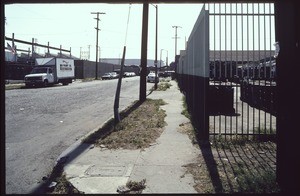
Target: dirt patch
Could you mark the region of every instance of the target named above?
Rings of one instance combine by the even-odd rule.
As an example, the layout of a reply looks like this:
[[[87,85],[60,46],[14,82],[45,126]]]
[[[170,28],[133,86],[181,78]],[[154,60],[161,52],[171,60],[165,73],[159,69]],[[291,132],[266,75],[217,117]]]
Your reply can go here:
[[[198,146],[198,142],[195,136],[195,132],[194,128],[190,122],[185,122],[187,123],[181,123],[179,126],[178,132],[179,130],[179,132],[187,134],[193,145],[194,145]]]
[[[101,129],[84,140],[84,142],[93,143],[97,146],[104,147],[110,149],[116,149],[120,148],[125,149],[141,149],[149,147],[162,134],[163,128],[166,124],[164,120],[166,115],[164,110],[160,109],[160,106],[166,104],[162,99],[156,100],[148,99],[132,111],[127,115],[123,115],[122,121],[115,126],[114,127],[113,122],[109,122]],[[103,134],[106,132],[108,134]]]
[[[63,171],[64,163],[59,162],[53,169],[51,173],[47,176],[45,176],[43,177],[43,181],[45,181],[42,185],[41,189],[43,194],[84,194],[84,192],[82,192],[77,189],[67,180],[64,172]],[[36,193],[39,194],[41,193]]]

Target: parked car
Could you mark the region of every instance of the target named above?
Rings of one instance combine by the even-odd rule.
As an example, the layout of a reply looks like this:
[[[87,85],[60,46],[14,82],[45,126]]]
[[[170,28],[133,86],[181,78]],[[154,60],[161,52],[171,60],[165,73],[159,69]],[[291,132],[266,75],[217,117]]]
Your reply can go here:
[[[120,77],[118,76],[120,75],[115,72],[110,72],[110,73],[112,77],[112,79],[114,79]]]
[[[125,72],[123,76],[126,77],[132,77],[136,75],[134,72]]]
[[[150,72],[147,77],[147,82],[155,82],[155,74],[156,73]],[[159,78],[157,74],[156,77],[157,75],[156,79],[158,79],[156,81],[159,82]]]
[[[174,76],[175,72],[176,71],[165,71],[161,73],[161,77],[172,77],[173,74]]]
[[[113,78],[111,74],[112,73],[106,73],[101,77],[103,81],[104,80],[111,79]]]

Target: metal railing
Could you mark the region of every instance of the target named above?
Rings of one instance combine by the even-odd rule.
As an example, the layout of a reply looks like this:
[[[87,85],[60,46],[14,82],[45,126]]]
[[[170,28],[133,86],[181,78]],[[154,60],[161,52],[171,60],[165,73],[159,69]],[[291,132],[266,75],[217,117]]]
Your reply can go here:
[[[274,6],[272,3],[239,3],[231,4],[227,3],[219,4],[214,3],[204,5],[205,12],[208,13],[208,19],[204,19],[204,11],[201,12],[188,41],[186,50],[181,52],[177,69],[178,82],[181,89],[185,95],[188,107],[195,125],[199,124],[199,132],[209,132],[203,135],[244,135],[248,136],[253,135],[272,135],[276,134],[276,76],[275,49],[274,45],[275,41]],[[205,47],[206,42],[207,38],[209,41],[209,45]],[[202,25],[208,20],[208,25]],[[203,107],[196,107],[201,104]],[[208,34],[205,29],[209,29]]]
[[[273,45],[275,42],[274,5],[270,3],[238,3],[234,4],[207,4],[205,8],[209,11],[210,29],[210,79],[209,92],[210,134],[215,135],[251,135],[272,134],[276,134],[276,102],[275,98],[276,88],[276,64],[274,60],[274,54]]]

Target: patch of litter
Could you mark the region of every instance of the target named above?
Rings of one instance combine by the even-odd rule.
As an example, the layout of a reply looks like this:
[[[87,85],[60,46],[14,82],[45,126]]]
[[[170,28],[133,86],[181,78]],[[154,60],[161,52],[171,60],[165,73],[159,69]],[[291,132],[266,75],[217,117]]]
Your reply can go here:
[[[47,187],[51,188],[55,187],[57,184],[57,182],[53,182],[55,181],[51,182],[49,186]]]

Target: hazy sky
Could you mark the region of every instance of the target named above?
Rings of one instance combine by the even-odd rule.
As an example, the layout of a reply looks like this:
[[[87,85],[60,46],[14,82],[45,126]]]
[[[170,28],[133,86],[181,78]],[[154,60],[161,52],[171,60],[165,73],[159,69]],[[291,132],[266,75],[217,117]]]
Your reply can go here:
[[[134,58],[139,59],[141,56],[141,42],[142,18],[143,4],[110,4],[12,4],[5,6],[5,14],[6,18],[5,33],[6,37],[11,37],[14,32],[15,38],[31,42],[32,38],[35,38],[39,44],[47,45],[49,40],[50,46],[67,49],[72,49],[72,55],[80,57],[80,50],[87,52],[90,44],[90,60],[95,60],[96,48],[96,24],[95,15],[90,12],[104,12],[107,14],[100,15],[99,34],[100,58],[118,58],[122,57],[122,52],[125,41],[125,35],[129,9],[131,6],[127,38],[127,49],[126,58]],[[222,16],[222,17],[211,15],[209,19],[209,24],[210,32],[209,36],[210,50],[217,50],[221,49],[234,50],[253,50],[274,49],[275,38],[274,21],[274,5],[268,3],[264,4],[250,3],[248,4],[211,4],[205,8],[212,13],[216,12],[227,13],[231,12],[239,14],[239,16]],[[187,41],[202,8],[204,4],[158,4],[158,61],[162,53],[162,60],[165,60],[168,52],[168,63],[174,61],[175,49],[175,29],[171,26],[181,26],[178,28],[177,53],[185,48],[185,41]],[[151,3],[149,6],[148,49],[148,59],[155,59],[155,15],[156,9]],[[18,48],[27,50],[31,46],[16,43]],[[42,54],[47,50],[44,48],[37,48],[37,52]],[[260,16],[252,16],[251,14],[258,14],[259,12]],[[50,50],[51,54],[59,51]],[[241,14],[250,13],[242,16]]]
[[[68,49],[71,47],[73,55],[80,57],[80,46],[82,51],[88,51],[88,45],[90,45],[91,54],[90,59],[95,61],[96,47],[96,21],[91,12],[105,12],[106,14],[100,16],[99,28],[100,28],[99,34],[100,58],[118,58],[122,56],[122,52],[125,41],[125,37],[126,27],[129,9],[129,4],[32,4],[13,4],[5,6],[5,15],[6,19],[5,30],[5,35],[10,38],[14,32],[15,38],[31,42],[32,38],[36,38],[38,43],[46,45],[49,41],[51,46],[59,48],[61,44],[63,49]],[[183,28],[178,28],[178,38],[177,47],[178,53],[185,48],[185,39],[187,40],[202,8],[203,4],[158,4],[158,61],[160,58],[160,53],[162,48],[162,60],[165,60],[168,50],[169,63],[174,60],[175,48],[175,30],[172,26],[180,26]],[[142,4],[131,4],[127,41],[127,49],[126,58],[140,58],[141,52],[142,12],[143,8]],[[148,59],[155,59],[155,7],[149,4],[149,11]],[[27,50],[31,46],[16,43],[18,48]],[[38,47],[37,52],[44,53],[47,49]],[[51,54],[59,51],[50,50]]]

